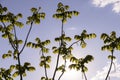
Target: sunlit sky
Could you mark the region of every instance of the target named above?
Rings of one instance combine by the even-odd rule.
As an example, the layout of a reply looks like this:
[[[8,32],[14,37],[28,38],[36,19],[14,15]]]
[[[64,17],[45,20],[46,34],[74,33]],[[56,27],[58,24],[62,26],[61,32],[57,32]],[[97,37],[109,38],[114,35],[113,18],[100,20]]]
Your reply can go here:
[[[70,10],[75,10],[80,12],[79,16],[75,17],[72,17],[72,19],[69,19],[67,23],[64,26],[64,32],[65,30],[67,36],[73,37],[77,34],[78,35],[85,29],[89,33],[95,33],[97,34],[97,38],[85,41],[87,42],[87,47],[84,49],[76,45],[74,46],[75,48],[73,52],[75,56],[79,57],[83,57],[88,54],[90,54],[94,56],[95,57],[94,61],[88,64],[88,72],[86,73],[88,77],[88,80],[104,80],[105,75],[107,70],[109,66],[109,62],[110,62],[107,58],[107,57],[110,53],[106,51],[101,51],[101,45],[102,47],[104,41],[100,40],[100,36],[102,33],[106,33],[110,34],[111,31],[116,31],[118,37],[119,35],[120,37],[120,0],[0,0],[0,5],[1,3],[3,7],[4,6],[8,7],[9,11],[10,11],[16,14],[18,13],[22,13],[24,18],[19,20],[25,23],[26,19],[27,16],[31,15],[30,10],[31,7],[39,7],[39,5],[42,9],[42,11],[46,13],[46,17],[45,20],[42,20],[40,25],[34,25],[34,28],[33,28],[29,38],[29,41],[34,41],[35,38],[38,37],[42,40],[50,39],[52,41],[51,45],[55,45],[54,40],[54,38],[60,36],[60,31],[61,23],[60,21],[53,18],[52,17],[52,16],[55,12],[57,8],[57,4],[61,1],[64,5],[68,5],[70,6]],[[23,63],[27,61],[29,62],[36,67],[36,71],[28,73],[24,80],[40,80],[40,77],[44,75],[43,73],[43,69],[39,67],[40,57],[39,53],[39,49],[35,50],[30,48],[26,48],[21,56],[22,62]],[[7,50],[11,49],[10,45],[6,42],[8,41],[1,38],[0,39],[0,67],[6,67],[8,68],[10,64],[16,64],[17,62],[12,60],[12,58],[3,60],[2,57],[1,59],[2,54],[7,52]],[[118,71],[114,71],[114,69],[112,69],[112,73],[110,74],[111,78],[111,80],[120,80],[120,52],[116,51],[115,50],[115,55],[117,59],[115,63],[117,70]],[[61,80],[81,80],[83,75],[79,72],[71,71],[69,72],[68,72],[63,76]],[[28,30],[29,25],[25,25],[25,26],[26,27],[21,30],[17,30],[17,35],[18,35],[20,39],[25,39],[26,34]],[[48,73],[50,78],[52,75],[53,69],[55,64],[51,64],[53,65],[52,69],[49,69]],[[56,56],[52,56],[54,61]],[[16,80],[20,79],[19,78],[18,76],[15,80]],[[51,62],[54,63],[54,62],[55,61]]]

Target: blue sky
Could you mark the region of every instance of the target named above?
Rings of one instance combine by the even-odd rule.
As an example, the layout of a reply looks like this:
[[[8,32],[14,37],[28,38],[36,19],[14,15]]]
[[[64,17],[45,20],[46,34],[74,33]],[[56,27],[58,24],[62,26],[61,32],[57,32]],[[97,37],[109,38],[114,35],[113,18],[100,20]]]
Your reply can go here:
[[[88,46],[84,49],[82,49],[78,46],[75,46],[75,50],[73,51],[77,57],[81,57],[86,55],[89,54],[93,55],[95,58],[95,60],[88,65],[89,70],[87,73],[89,80],[105,80],[101,78],[105,75],[106,71],[106,66],[107,68],[109,64],[109,60],[107,58],[107,54],[108,56],[109,52],[105,51],[104,52],[100,49],[103,44],[102,40],[100,40],[100,35],[103,33],[108,33],[108,34],[112,31],[116,31],[118,37],[119,35],[120,37],[120,4],[120,0],[18,0],[20,1],[14,0],[0,0],[0,2],[3,6],[7,6],[9,10],[10,11],[16,14],[20,12],[21,13],[23,14],[23,19],[20,19],[21,21],[25,23],[26,17],[30,15],[31,15],[30,10],[31,7],[37,7],[41,6],[42,7],[42,11],[46,13],[46,17],[45,20],[42,20],[40,25],[34,25],[34,27],[30,35],[29,40],[29,41],[33,41],[36,37],[40,37],[42,41],[43,40],[49,39],[53,41],[54,38],[60,35],[60,31],[61,23],[60,21],[53,18],[52,17],[56,10],[58,2],[62,2],[63,4],[68,5],[70,6],[70,10],[76,10],[80,12],[80,15],[71,19],[69,19],[67,23],[63,26],[65,26],[64,29],[67,35],[72,37],[77,34],[80,34],[82,30],[86,29],[88,32],[89,33],[96,33],[98,38],[87,41]],[[39,57],[39,50],[29,49],[31,48],[26,48],[23,53],[21,57],[22,57],[22,61],[23,63],[26,61],[31,62],[33,66],[34,64],[36,67],[36,71],[32,73],[28,73],[28,76],[24,79],[29,80],[39,80],[42,75],[43,69],[39,67],[40,58]],[[115,72],[113,69],[111,76],[111,80],[119,80],[120,78],[119,74],[120,76],[120,52],[116,51],[115,54],[117,58],[117,60],[115,61],[118,71],[119,72]],[[6,42],[8,41],[0,38],[0,53],[7,53],[6,52],[9,48],[10,50],[10,45]],[[71,71],[71,75],[69,74],[65,74],[65,76],[63,76],[62,80],[70,80],[74,79],[75,80],[82,79],[81,76],[82,75],[78,72],[74,74],[79,75],[73,78],[65,77],[74,75]],[[0,67],[1,65],[4,67],[8,67],[8,65],[12,63],[16,63],[16,62],[11,60],[11,59],[2,60],[2,59],[0,56]],[[27,25],[22,29],[24,30],[18,30],[18,36],[23,39],[25,38],[25,34],[27,33],[28,29],[27,27],[30,27]],[[51,76],[51,71],[53,70],[49,70],[49,76]],[[50,44],[55,45],[54,41]]]

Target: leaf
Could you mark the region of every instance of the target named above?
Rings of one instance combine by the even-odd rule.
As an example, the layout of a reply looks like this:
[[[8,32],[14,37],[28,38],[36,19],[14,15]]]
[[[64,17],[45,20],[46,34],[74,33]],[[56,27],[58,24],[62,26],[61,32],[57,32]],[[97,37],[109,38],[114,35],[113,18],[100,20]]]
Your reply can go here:
[[[46,58],[46,62],[50,63],[51,61],[51,56],[47,56]]]
[[[46,64],[46,68],[50,68],[50,65],[48,64]]]
[[[17,71],[11,76],[15,77],[19,76],[19,72]]]
[[[73,14],[76,16],[80,15],[79,14],[79,12],[77,11],[73,11]]]
[[[22,14],[20,13],[16,15],[19,17],[22,18]]]
[[[42,42],[41,41],[38,37],[34,40],[38,43]]]
[[[57,47],[55,46],[53,46],[52,49],[53,50],[57,49]]]
[[[45,18],[46,14],[44,13],[38,13],[40,14],[40,18],[43,19]]]
[[[109,54],[108,59],[116,59],[116,57],[111,55],[110,55]]]
[[[56,49],[52,52],[55,54],[57,54],[59,51],[59,49]]]
[[[69,37],[65,37],[64,40],[67,41],[71,41],[71,38]]]
[[[21,22],[15,22],[15,25],[18,26],[20,27],[18,28],[23,28],[24,24]]]
[[[35,69],[34,67],[33,67],[28,67],[27,70],[31,72],[36,70]]]
[[[67,6],[66,4],[65,9],[68,10],[69,8],[68,4]]]
[[[7,7],[4,7],[3,10],[5,13],[7,11]]]
[[[18,40],[18,44],[22,44],[24,42],[22,40]]]
[[[78,35],[76,35],[75,34],[74,39],[79,40],[80,40],[80,36]]]
[[[109,37],[106,33],[104,33],[101,35],[101,39],[104,40]]]
[[[3,59],[7,58],[7,56],[8,55],[4,54],[2,56]]]
[[[120,50],[120,41],[119,44],[117,46],[117,50]]]
[[[26,21],[26,24],[30,24],[32,22],[30,21]]]
[[[15,65],[11,65],[10,68],[11,70],[15,69]]]
[[[72,69],[80,70],[80,66],[79,68],[78,64],[73,64],[69,65],[69,68]]]
[[[8,39],[8,35],[7,34],[3,34],[2,37],[6,39],[7,37]]]
[[[46,40],[45,43],[46,41],[46,45],[50,43],[50,40]]]
[[[8,54],[12,54],[12,51],[10,50],[9,49]]]
[[[28,42],[27,45],[27,47],[31,47],[32,46],[32,42]]]
[[[73,62],[78,63],[78,59],[75,57],[71,57],[70,60],[70,62]]]
[[[88,69],[85,65],[81,71],[83,72],[87,72],[88,70]]]
[[[32,44],[32,48],[35,48],[35,45],[37,44],[33,43]]]
[[[0,25],[0,31],[4,30],[3,29],[2,25]]]
[[[55,40],[56,42],[60,41],[60,38],[55,38]]]
[[[44,66],[45,62],[46,61],[41,61],[39,65],[42,67]]]
[[[90,38],[96,38],[96,34],[94,33],[88,35],[90,35],[89,39]]]
[[[27,67],[31,65],[30,63],[26,62],[24,63],[24,67]]]
[[[58,8],[56,11],[56,12],[61,13],[62,12],[61,9]],[[54,16],[56,15],[52,16],[55,18]]]
[[[60,1],[57,6],[59,8],[63,6],[63,5]]]
[[[47,48],[42,48],[42,50],[41,48],[42,52],[47,53],[49,52],[49,49]]]
[[[116,39],[116,32],[114,31],[113,30],[110,34],[110,38],[115,39]]]
[[[91,60],[94,60],[94,57],[92,55],[88,55],[83,59],[85,64],[86,63],[93,61]]]
[[[66,23],[67,21],[67,19],[63,19],[63,21],[61,22]]]
[[[32,9],[31,7],[31,12],[33,12],[33,13],[37,12],[37,9],[33,7]]]
[[[24,76],[22,77],[26,77],[26,73],[21,74]]]
[[[36,19],[34,20],[35,24],[40,24],[40,19]]]
[[[57,71],[61,71],[64,72],[65,70],[65,65],[62,65],[58,67],[57,70]]]
[[[87,44],[83,41],[82,40],[80,44],[82,48],[85,48]]]
[[[46,80],[46,78],[45,77],[41,77],[41,80]]]

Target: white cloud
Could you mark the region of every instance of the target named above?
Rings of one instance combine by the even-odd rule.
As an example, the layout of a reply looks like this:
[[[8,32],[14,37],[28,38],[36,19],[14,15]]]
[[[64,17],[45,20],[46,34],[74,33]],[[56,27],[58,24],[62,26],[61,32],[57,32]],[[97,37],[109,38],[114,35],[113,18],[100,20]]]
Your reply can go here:
[[[117,13],[120,13],[120,0],[92,0],[92,3],[98,7],[106,7],[108,5],[113,5],[113,9],[112,10]]]
[[[116,13],[120,13],[120,2],[116,3],[115,3],[112,10],[116,12]]]
[[[108,63],[107,66],[103,67],[104,68],[100,71],[97,71],[97,74],[90,80],[104,80],[107,74],[109,67],[110,63]],[[110,77],[113,77],[120,78],[120,63],[119,65],[116,59],[114,62],[114,64],[111,70]]]

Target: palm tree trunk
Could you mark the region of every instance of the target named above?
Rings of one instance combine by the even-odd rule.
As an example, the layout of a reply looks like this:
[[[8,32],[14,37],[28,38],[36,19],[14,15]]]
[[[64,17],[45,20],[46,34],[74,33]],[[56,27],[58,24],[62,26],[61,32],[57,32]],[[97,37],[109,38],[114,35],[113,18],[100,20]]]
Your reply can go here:
[[[113,60],[113,50],[112,53],[111,51],[112,55],[110,66],[106,77],[105,80],[107,80],[109,76],[110,72],[112,68]]]

